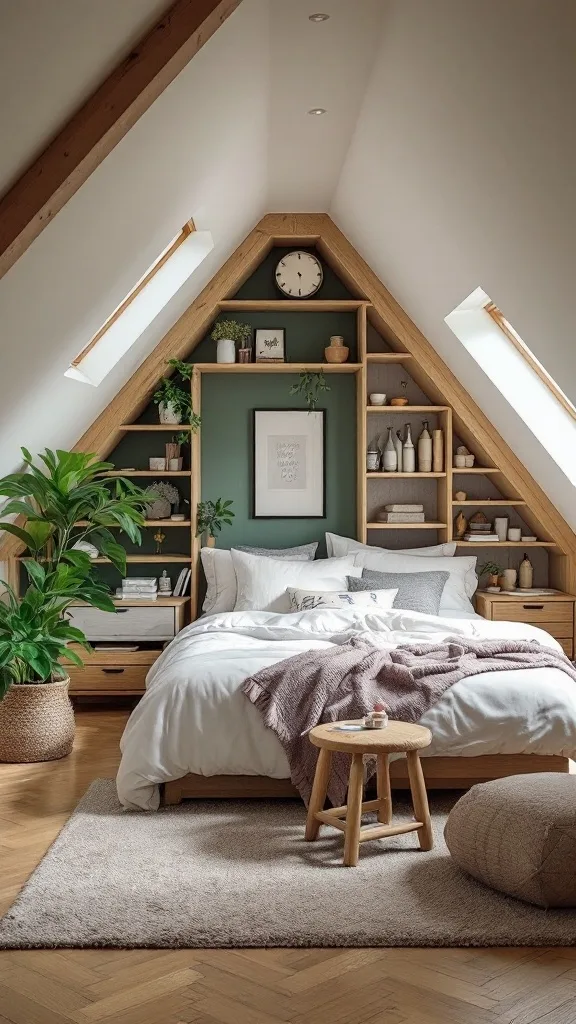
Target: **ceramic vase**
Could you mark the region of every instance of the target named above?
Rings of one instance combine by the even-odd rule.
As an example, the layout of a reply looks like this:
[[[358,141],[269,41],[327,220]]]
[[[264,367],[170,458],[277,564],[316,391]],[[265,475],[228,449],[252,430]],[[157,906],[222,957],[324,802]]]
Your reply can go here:
[[[405,424],[405,439],[403,445],[403,452],[402,456],[403,466],[403,471],[407,473],[411,473],[415,472],[415,449],[411,435],[411,428],[410,424]]]
[[[236,355],[235,342],[230,339],[220,339],[217,343],[217,363],[226,364],[235,363],[236,359]]]
[[[519,587],[523,589],[530,589],[533,585],[533,567],[526,553],[524,553],[524,557],[519,568],[518,579]]]
[[[494,529],[498,536],[499,543],[500,542],[506,541],[507,537],[508,528],[508,524],[509,520],[507,516],[505,517],[495,517],[494,522]]]
[[[432,434],[433,457],[432,458],[432,468],[434,472],[443,472],[444,464],[444,438],[442,429],[435,429]]]
[[[394,439],[394,445],[396,450],[397,460],[397,472],[403,472],[403,448],[401,435],[400,431],[396,431]]]
[[[423,428],[418,440],[418,471],[427,473],[432,471],[432,439],[428,427],[428,421],[423,421]]]
[[[504,570],[502,575],[499,578],[499,583],[503,591],[512,591],[516,588],[517,570],[509,568]]]
[[[172,403],[159,403],[159,420],[161,424],[180,424],[182,420],[182,414],[176,411]]]
[[[330,345],[325,348],[324,351],[326,362],[331,363],[343,363],[347,360],[349,353],[349,348],[344,345],[344,338],[341,336],[330,336]]]
[[[383,454],[383,468],[385,472],[393,472],[397,471],[397,455],[396,450],[392,436],[392,428],[388,427],[388,436]]]
[[[380,460],[381,456],[378,448],[368,448],[366,455],[366,468],[367,472],[378,472],[380,468]]]

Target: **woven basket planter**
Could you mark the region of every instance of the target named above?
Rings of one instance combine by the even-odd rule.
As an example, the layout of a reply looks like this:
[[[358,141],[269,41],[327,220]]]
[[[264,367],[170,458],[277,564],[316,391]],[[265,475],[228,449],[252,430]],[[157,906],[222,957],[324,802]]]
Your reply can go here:
[[[69,679],[43,684],[13,684],[0,704],[0,763],[15,763],[39,762],[62,758],[72,751],[75,729],[74,713],[68,694]]]

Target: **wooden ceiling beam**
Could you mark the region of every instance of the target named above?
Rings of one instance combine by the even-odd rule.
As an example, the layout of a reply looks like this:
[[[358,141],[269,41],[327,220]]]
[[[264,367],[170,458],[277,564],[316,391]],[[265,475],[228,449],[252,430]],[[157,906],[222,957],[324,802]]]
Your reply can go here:
[[[177,0],[157,23],[73,116],[48,146],[0,200],[0,278],[4,275],[137,121],[237,7],[242,0]]]

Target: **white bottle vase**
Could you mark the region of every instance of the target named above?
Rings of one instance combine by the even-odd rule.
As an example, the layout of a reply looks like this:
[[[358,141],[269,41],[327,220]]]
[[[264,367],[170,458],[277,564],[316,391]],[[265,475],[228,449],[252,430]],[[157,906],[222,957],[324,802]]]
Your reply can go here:
[[[405,440],[403,446],[403,471],[407,473],[415,472],[415,450],[411,435],[411,429],[410,424],[405,424]]]
[[[383,454],[383,468],[385,472],[395,472],[397,469],[397,457],[396,450],[392,436],[392,428],[388,427],[388,436]]]
[[[394,444],[396,452],[397,458],[397,471],[402,473],[403,469],[403,456],[402,439],[399,431],[397,431],[394,438]]]
[[[217,343],[217,363],[235,363],[236,357],[235,342],[230,339],[220,339]]]
[[[418,440],[418,471],[428,473],[432,471],[432,439],[428,427],[428,421],[423,421],[423,428]]]

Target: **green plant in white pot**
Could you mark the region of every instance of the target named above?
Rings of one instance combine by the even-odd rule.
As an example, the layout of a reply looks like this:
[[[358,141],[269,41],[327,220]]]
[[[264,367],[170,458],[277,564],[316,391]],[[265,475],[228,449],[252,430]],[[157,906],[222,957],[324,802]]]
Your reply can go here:
[[[153,401],[159,408],[159,415],[160,423],[167,424],[179,424],[183,422],[188,423],[192,422],[192,410],[190,386],[182,387],[178,380],[178,376],[184,381],[189,382],[193,371],[193,365],[177,359],[171,359],[166,362],[174,371],[173,376],[163,377],[153,397]]]
[[[72,604],[83,602],[106,611],[115,612],[107,586],[96,578],[89,555],[72,545],[87,538],[125,576],[126,552],[109,529],[116,526],[135,543],[141,543],[140,527],[144,522],[142,511],[146,504],[145,494],[128,480],[117,478],[111,486],[98,476],[113,467],[89,454],[48,450],[40,457],[45,469],[34,466],[30,453],[22,448],[26,470],[0,479],[0,494],[10,499],[1,514],[25,517],[24,525],[3,521],[0,528],[25,543],[29,553],[24,563],[29,583],[21,599],[5,584],[4,602],[0,602],[0,762],[21,762],[49,760],[65,756],[73,748],[74,718],[68,695],[68,679],[62,659],[80,667],[83,663],[75,647],[90,649],[83,633],[69,624],[65,614]]]
[[[233,320],[221,320],[216,322],[211,333],[211,339],[217,342],[217,363],[236,363],[236,343],[241,350],[246,347],[252,338],[252,329],[250,325]]]

